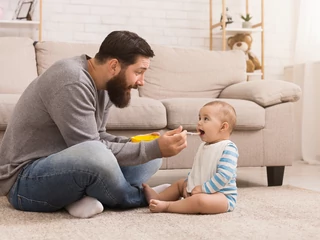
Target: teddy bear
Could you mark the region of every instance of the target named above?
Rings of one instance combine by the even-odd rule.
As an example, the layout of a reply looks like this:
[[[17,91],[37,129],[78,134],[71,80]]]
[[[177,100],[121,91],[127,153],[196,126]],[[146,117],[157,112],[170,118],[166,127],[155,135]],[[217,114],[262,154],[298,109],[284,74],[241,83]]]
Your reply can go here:
[[[251,49],[251,45],[253,40],[250,34],[240,33],[239,33],[227,39],[227,43],[231,50],[242,50],[246,55],[246,72],[253,72],[257,70],[261,69],[261,65],[257,57],[250,51]]]

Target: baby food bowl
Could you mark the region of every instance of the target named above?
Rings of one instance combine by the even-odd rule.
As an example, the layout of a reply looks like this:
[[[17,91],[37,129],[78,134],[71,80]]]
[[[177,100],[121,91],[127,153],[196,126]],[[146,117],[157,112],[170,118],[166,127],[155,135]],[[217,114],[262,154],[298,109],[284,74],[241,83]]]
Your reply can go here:
[[[131,142],[135,142],[135,143],[143,141],[151,141],[156,139],[160,137],[157,135],[147,134],[145,135],[138,135],[131,137]]]

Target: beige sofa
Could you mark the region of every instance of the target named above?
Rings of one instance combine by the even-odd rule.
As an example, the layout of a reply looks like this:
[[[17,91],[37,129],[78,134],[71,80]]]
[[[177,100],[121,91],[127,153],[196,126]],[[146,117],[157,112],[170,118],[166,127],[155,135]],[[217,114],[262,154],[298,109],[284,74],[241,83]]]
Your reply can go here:
[[[300,87],[292,83],[279,80],[264,80],[246,81],[246,65],[244,53],[237,51],[209,51],[197,49],[186,49],[152,45],[156,56],[151,60],[151,65],[145,76],[145,86],[134,91],[130,107],[123,109],[112,108],[107,129],[111,134],[129,136],[157,131],[165,131],[181,126],[190,131],[195,131],[200,107],[207,102],[218,98],[233,105],[237,113],[238,119],[232,139],[238,146],[240,155],[238,167],[257,167],[266,166],[268,175],[268,186],[281,185],[283,177],[284,167],[291,165],[294,158],[293,153],[293,115],[293,106],[300,97],[301,93]],[[57,60],[85,53],[92,57],[97,52],[99,44],[85,44],[50,42],[40,42],[36,44],[29,38],[15,38],[1,37],[0,42],[0,141],[4,132],[16,102],[23,91],[30,82]],[[176,169],[191,168],[194,156],[200,141],[199,137],[191,135],[188,139],[188,147],[176,156],[164,159],[162,169]]]

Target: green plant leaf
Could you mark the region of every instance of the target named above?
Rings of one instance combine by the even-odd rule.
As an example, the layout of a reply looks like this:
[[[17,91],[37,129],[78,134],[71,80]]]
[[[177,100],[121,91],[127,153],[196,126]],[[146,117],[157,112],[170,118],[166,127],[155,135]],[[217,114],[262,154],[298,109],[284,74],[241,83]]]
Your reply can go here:
[[[252,18],[252,17],[249,13],[245,15],[241,15],[241,18],[245,21],[247,22],[251,20]]]

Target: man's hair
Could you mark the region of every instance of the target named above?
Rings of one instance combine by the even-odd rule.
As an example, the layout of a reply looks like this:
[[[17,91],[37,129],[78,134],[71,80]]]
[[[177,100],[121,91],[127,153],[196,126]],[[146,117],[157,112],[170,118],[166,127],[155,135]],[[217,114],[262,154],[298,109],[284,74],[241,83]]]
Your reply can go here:
[[[99,48],[99,52],[95,55],[95,59],[97,59],[99,63],[104,63],[108,59],[112,58],[116,58],[122,65],[127,66],[135,63],[139,55],[146,57],[153,57],[154,53],[150,46],[144,39],[140,37],[135,33],[127,31],[113,31],[106,37]]]
[[[220,112],[219,117],[222,122],[228,122],[230,130],[230,134],[232,133],[236,124],[236,112],[234,108],[229,104],[223,101],[215,100],[217,101],[212,101],[205,104],[204,106],[211,106],[218,107]]]

